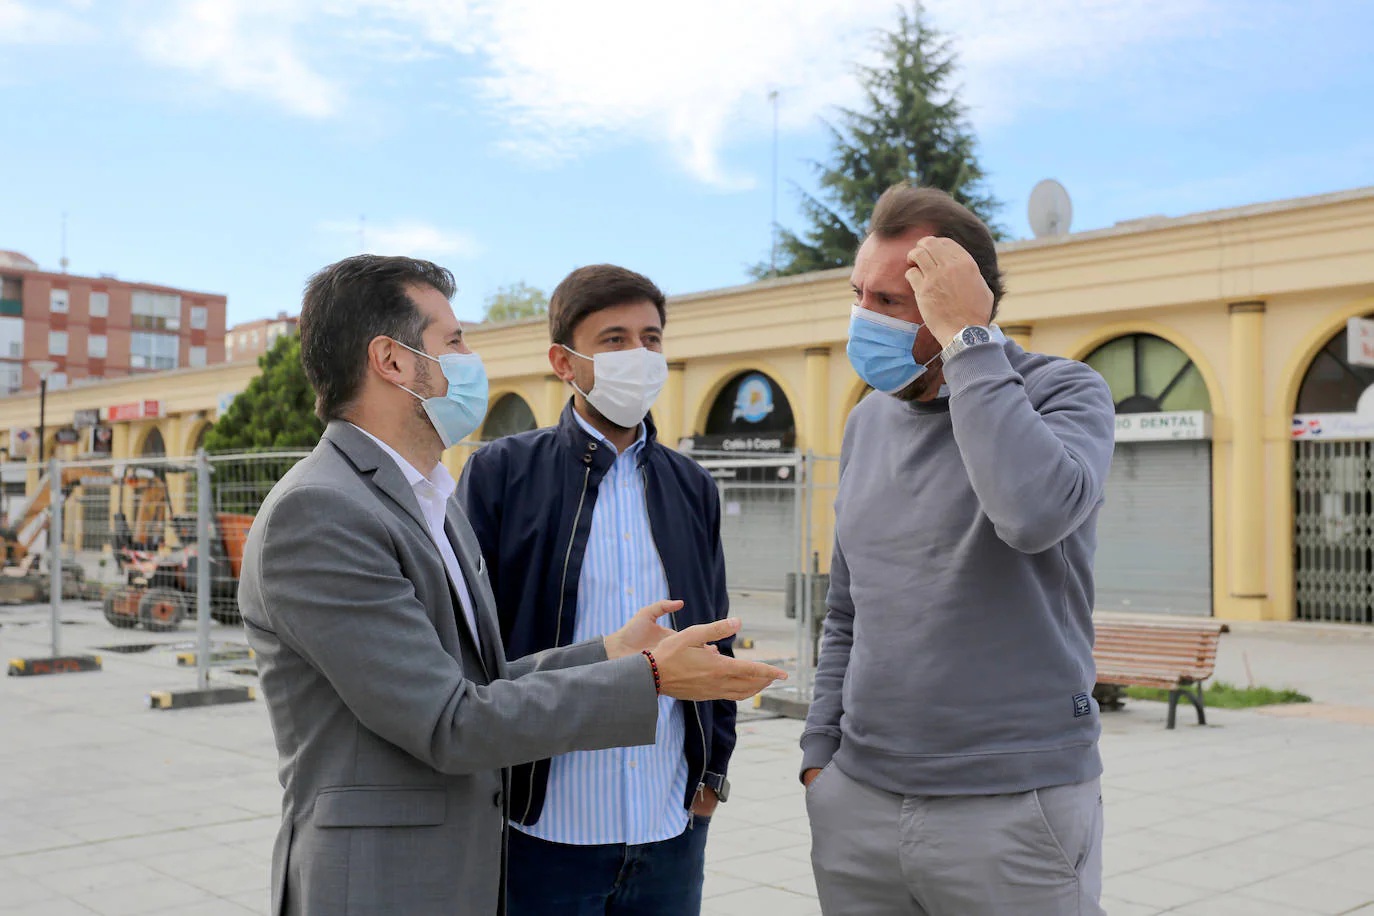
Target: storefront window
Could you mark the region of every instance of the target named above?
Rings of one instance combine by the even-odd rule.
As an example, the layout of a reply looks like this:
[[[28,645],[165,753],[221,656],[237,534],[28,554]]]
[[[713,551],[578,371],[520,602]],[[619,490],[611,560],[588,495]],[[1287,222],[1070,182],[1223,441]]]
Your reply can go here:
[[[1205,383],[1196,366],[1179,347],[1155,335],[1137,334],[1115,339],[1101,346],[1086,358],[1085,362],[1100,373],[1109,385],[1118,413],[1144,413],[1166,411],[1210,410],[1210,400]]]
[[[1355,412],[1361,394],[1374,383],[1374,368],[1351,365],[1347,360],[1347,332],[1342,328],[1315,357],[1302,381],[1296,409],[1297,414]]]
[[[481,430],[481,441],[492,441],[510,435],[535,429],[537,425],[533,412],[524,399],[512,392],[500,398],[489,412]]]

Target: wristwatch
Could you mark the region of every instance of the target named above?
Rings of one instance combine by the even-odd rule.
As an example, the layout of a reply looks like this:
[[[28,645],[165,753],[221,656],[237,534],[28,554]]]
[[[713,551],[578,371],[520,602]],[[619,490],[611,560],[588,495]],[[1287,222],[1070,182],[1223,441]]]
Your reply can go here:
[[[957,333],[947,346],[941,352],[942,363],[947,363],[955,356],[967,349],[978,345],[991,342],[993,334],[989,328],[981,326],[967,326]]]
[[[703,774],[703,776],[701,784],[712,789],[721,803],[727,802],[730,791],[730,784],[728,780],[724,775],[707,772]]]

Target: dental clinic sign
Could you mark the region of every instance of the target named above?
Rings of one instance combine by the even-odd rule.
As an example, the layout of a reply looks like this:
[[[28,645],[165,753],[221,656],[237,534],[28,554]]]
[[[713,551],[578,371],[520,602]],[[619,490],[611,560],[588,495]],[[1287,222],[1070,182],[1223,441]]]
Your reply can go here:
[[[1211,435],[1210,414],[1203,411],[1178,411],[1170,412],[1120,414],[1116,415],[1115,439],[1119,442],[1185,440],[1209,439]]]

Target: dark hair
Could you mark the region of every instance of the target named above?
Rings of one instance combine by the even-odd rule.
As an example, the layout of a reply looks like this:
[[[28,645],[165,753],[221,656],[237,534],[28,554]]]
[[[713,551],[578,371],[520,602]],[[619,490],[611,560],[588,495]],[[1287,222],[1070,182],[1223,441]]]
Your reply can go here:
[[[997,311],[1004,293],[1003,277],[998,266],[995,242],[990,230],[977,216],[947,193],[935,188],[919,187],[903,182],[889,188],[881,195],[870,218],[868,233],[884,239],[896,238],[920,227],[930,227],[935,235],[952,239],[972,256],[993,295],[993,315]]]
[[[647,300],[653,303],[658,310],[661,323],[666,324],[666,298],[660,289],[644,275],[613,265],[601,264],[578,268],[568,275],[554,290],[549,303],[550,336],[553,343],[571,347],[574,329],[587,316],[608,308]]]
[[[450,271],[425,260],[359,254],[328,266],[311,276],[305,290],[299,324],[303,369],[316,394],[316,414],[325,422],[342,417],[357,396],[366,371],[368,346],[376,337],[387,337],[421,350],[423,334],[429,322],[407,293],[407,286],[429,285],[450,299],[455,293],[454,279]]]

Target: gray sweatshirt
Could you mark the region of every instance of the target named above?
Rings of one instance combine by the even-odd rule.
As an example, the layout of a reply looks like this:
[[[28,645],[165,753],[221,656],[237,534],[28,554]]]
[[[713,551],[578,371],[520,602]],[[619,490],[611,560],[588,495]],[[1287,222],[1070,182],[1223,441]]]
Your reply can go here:
[[[834,763],[849,776],[879,789],[905,795],[1003,794],[1086,781],[1101,774],[1098,709],[1091,696],[1094,680],[1092,606],[1096,520],[1114,447],[1114,406],[1106,382],[1083,363],[1032,354],[1009,341],[970,347],[944,367],[951,397],[927,403],[905,403],[877,392],[862,400],[847,421],[842,451],[830,589],[812,705],[801,741],[804,769]]]

